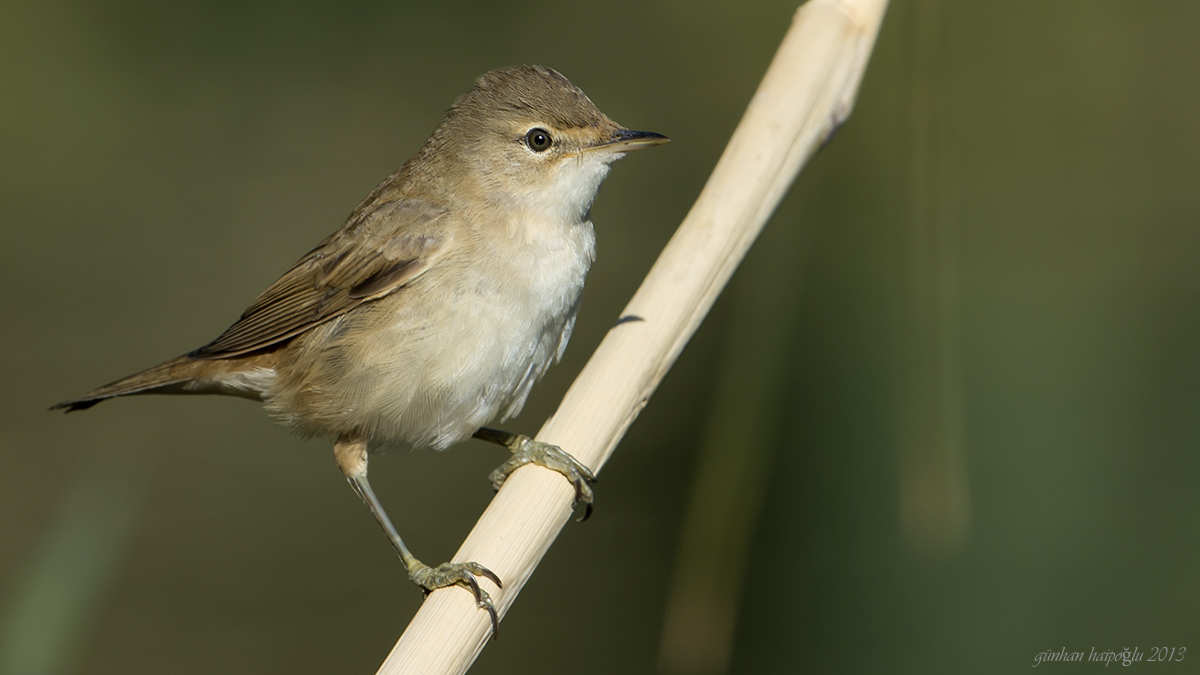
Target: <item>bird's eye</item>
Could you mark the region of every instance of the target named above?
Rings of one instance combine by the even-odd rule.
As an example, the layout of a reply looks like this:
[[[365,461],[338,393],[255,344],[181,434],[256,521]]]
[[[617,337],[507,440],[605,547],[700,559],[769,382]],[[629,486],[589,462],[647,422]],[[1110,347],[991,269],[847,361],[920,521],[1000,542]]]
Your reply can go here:
[[[526,145],[529,149],[535,152],[542,152],[550,148],[552,144],[552,138],[547,130],[540,128],[533,128],[526,133],[525,138]]]

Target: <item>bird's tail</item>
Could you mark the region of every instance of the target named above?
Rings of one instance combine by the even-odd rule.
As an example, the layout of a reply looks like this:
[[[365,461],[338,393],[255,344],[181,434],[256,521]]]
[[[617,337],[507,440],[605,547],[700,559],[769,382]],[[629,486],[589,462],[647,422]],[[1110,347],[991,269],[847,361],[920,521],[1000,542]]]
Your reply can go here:
[[[87,409],[106,399],[127,395],[157,393],[184,393],[184,385],[194,379],[201,362],[186,356],[181,356],[162,364],[121,379],[96,389],[78,398],[58,403],[49,409],[53,410],[64,409],[68,412]]]

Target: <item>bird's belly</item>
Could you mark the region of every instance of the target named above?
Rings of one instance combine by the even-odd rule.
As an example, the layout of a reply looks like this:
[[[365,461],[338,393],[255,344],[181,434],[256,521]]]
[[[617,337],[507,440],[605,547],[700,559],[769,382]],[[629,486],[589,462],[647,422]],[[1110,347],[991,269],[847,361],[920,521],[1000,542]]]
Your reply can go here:
[[[466,438],[493,419],[517,415],[533,385],[562,352],[573,326],[588,258],[581,269],[541,269],[533,279],[510,273],[506,278],[434,277],[362,307],[323,327],[301,346],[305,363],[294,371],[308,373],[303,384],[278,378],[276,392],[267,399],[267,409],[308,434],[333,437],[358,435],[379,443],[399,443],[443,449]]]

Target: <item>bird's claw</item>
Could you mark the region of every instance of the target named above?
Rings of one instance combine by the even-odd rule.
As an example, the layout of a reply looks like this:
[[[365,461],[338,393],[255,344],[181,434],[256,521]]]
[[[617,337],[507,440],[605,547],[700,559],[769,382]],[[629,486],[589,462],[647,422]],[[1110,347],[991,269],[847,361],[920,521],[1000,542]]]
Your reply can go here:
[[[587,520],[593,512],[594,494],[590,484],[595,483],[597,478],[591,469],[557,446],[521,436],[517,442],[509,446],[513,453],[511,458],[491,473],[490,478],[494,489],[498,491],[510,474],[520,467],[531,463],[562,474],[575,488],[574,508],[583,502],[586,511],[579,521]]]
[[[423,589],[426,596],[434,590],[451,586],[459,586],[471,592],[475,599],[477,607],[488,612],[491,621],[493,640],[498,636],[498,614],[488,593],[480,587],[477,577],[485,577],[503,589],[503,585],[499,577],[489,569],[475,562],[457,563],[444,563],[434,568],[417,561],[409,569],[410,580]]]

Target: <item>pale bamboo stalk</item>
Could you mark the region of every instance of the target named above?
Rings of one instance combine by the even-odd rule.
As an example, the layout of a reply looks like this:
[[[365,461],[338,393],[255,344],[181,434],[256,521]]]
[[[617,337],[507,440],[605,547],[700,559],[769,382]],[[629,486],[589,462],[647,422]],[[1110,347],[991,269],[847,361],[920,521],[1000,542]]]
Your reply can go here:
[[[886,0],[812,0],[799,10],[745,114],[699,198],[625,310],[592,357],[536,438],[560,446],[596,470],[606,461],[696,329],[804,163],[849,115],[886,6]],[[455,556],[454,561],[476,561],[496,572],[505,583],[504,590],[482,581],[503,616],[571,514],[572,488],[556,473],[530,466],[514,473],[493,500]],[[443,589],[430,594],[378,672],[382,675],[466,673],[491,635],[487,614],[477,609],[471,595],[459,589]]]

